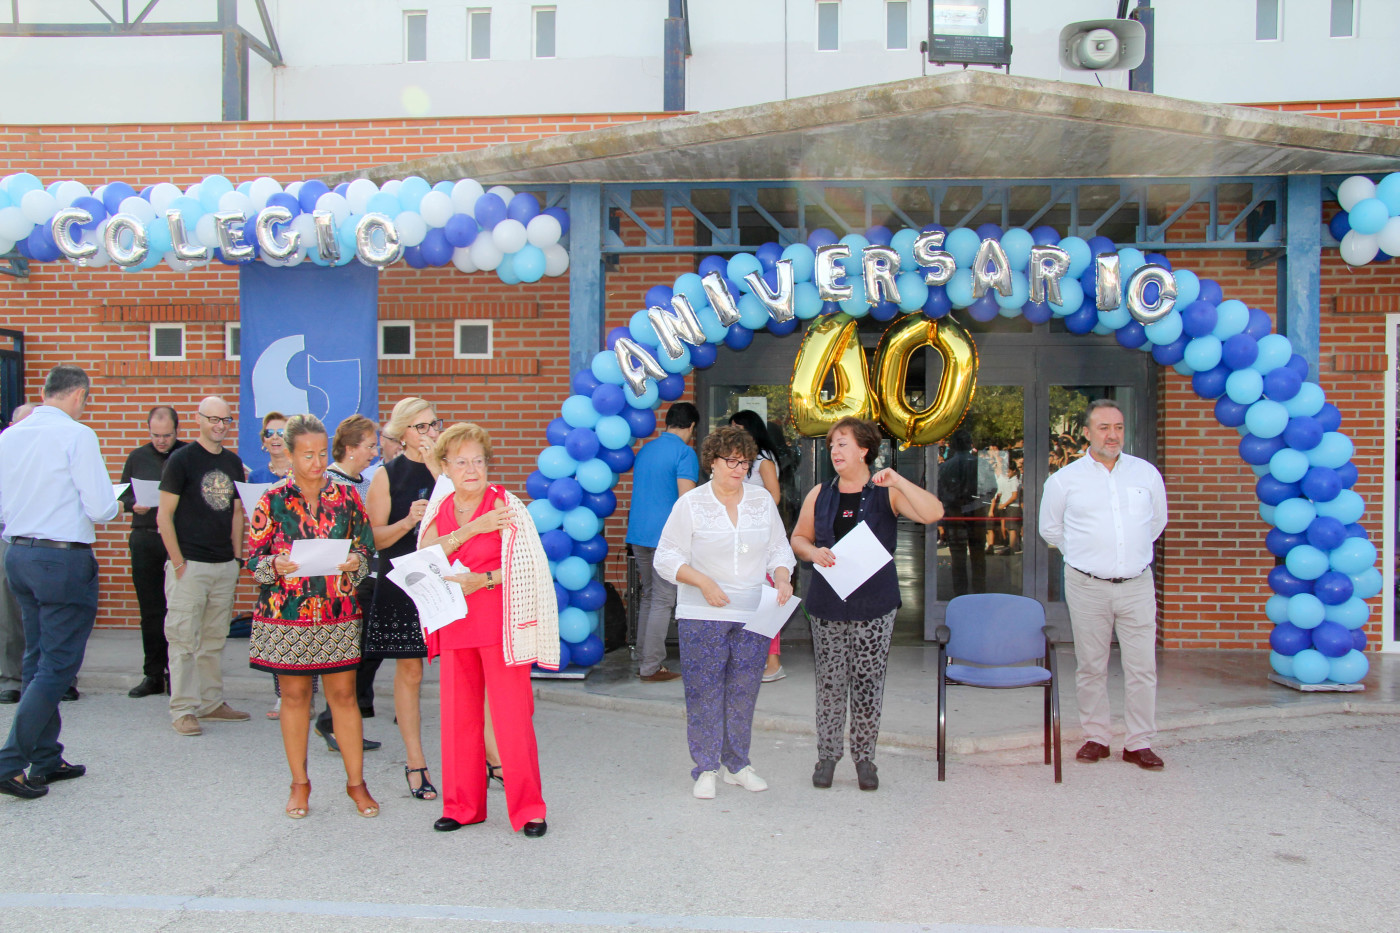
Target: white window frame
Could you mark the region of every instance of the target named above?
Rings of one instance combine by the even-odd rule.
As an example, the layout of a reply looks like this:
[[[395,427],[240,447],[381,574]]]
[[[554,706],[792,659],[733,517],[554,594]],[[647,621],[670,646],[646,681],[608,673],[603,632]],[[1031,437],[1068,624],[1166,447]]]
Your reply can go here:
[[[1276,26],[1277,34],[1273,39],[1258,38],[1258,31],[1259,26],[1257,0],[1256,1],[1255,18],[1254,22],[1255,28],[1255,36],[1254,41],[1259,42],[1277,42],[1283,40],[1284,24],[1284,14],[1285,0],[1276,0]]]
[[[427,62],[427,22],[428,10],[403,10],[403,36],[402,59],[405,63],[412,62]],[[423,16],[424,22],[424,57],[420,59],[409,59],[409,21],[411,17]]]
[[[389,321],[379,321],[377,329],[378,341],[377,345],[378,359],[383,360],[412,359],[416,358],[416,329],[415,322],[411,320],[393,320]],[[384,332],[386,327],[392,327],[396,328],[407,327],[409,331],[409,352],[405,354],[391,354],[384,352]]]
[[[187,357],[187,335],[185,323],[162,322],[160,323],[152,323],[149,328],[148,351],[150,362],[168,362],[185,361]],[[158,329],[173,330],[178,330],[180,337],[181,353],[175,356],[161,356],[156,353],[156,334]]]
[[[841,52],[841,17],[840,13],[841,5],[840,0],[818,0],[815,4],[815,18],[816,36],[815,47],[818,52]],[[834,7],[836,11],[836,47],[831,49],[825,49],[821,47],[821,22],[822,8],[828,6]]]
[[[909,41],[910,37],[910,0],[885,0],[886,50],[893,51],[908,51],[910,47]],[[903,46],[893,46],[889,44],[889,25],[890,7],[892,3],[899,3],[904,6],[905,16],[905,40]],[[839,43],[839,27],[838,29],[838,45]]]
[[[494,355],[494,331],[493,322],[489,320],[458,320],[454,322],[453,339],[454,358],[466,360],[479,360],[492,359]],[[487,349],[485,353],[461,353],[461,332],[464,326],[479,327],[484,326],[486,330],[487,342]]]
[[[466,57],[468,61],[492,61],[491,36],[490,20],[493,11],[491,7],[468,7],[467,12],[467,30]],[[488,23],[487,30],[487,56],[483,58],[474,58],[473,51],[474,28],[473,23],[475,15],[482,13],[486,14]]]
[[[224,344],[225,352],[225,359],[228,361],[241,361],[241,322],[226,322],[224,330],[225,334]],[[233,335],[236,330],[239,336],[239,351],[234,353],[233,349],[234,344]]]
[[[1336,0],[1329,0],[1328,8],[1329,32],[1329,39],[1339,39],[1344,40],[1357,38],[1359,31],[1359,16],[1360,0],[1352,0],[1351,20],[1350,33],[1344,36],[1335,36],[1331,34],[1332,7]]]
[[[531,14],[531,26],[532,34],[531,43],[532,59],[548,60],[558,58],[558,11],[556,6],[550,5],[532,7]],[[553,13],[554,23],[554,51],[552,55],[544,56],[540,55],[538,49],[539,38],[538,33],[538,18],[540,13]]]

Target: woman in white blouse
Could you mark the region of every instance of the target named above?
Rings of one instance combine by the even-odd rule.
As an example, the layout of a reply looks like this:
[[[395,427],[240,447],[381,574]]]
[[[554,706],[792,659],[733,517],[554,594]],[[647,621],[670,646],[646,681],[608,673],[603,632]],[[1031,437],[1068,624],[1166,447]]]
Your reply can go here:
[[[754,772],[748,757],[754,708],[770,639],[743,628],[758,605],[766,575],[772,575],[779,605],[791,598],[791,572],[796,563],[773,498],[760,487],[745,484],[744,480],[757,452],[753,439],[741,428],[729,425],[712,432],[702,443],[700,461],[711,474],[711,480],[679,497],[665,525],[655,556],[655,572],[679,586],[676,610],[687,712],[688,742],[693,761],[694,797],[713,799],[721,765],[725,781],[756,792],[767,789],[767,783]]]

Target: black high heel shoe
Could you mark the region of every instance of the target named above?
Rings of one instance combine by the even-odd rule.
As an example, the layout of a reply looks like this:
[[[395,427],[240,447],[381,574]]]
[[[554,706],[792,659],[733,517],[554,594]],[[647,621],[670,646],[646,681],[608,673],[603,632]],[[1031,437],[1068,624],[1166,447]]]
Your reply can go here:
[[[422,800],[429,800],[436,799],[438,793],[436,788],[429,781],[427,775],[428,767],[412,769],[406,766],[404,770],[406,782],[413,797]],[[413,773],[420,773],[420,784],[416,789],[412,784],[410,775]]]
[[[492,780],[497,781],[504,789],[504,780],[501,771],[501,766],[492,764],[487,762],[486,766],[487,770],[488,788]]]

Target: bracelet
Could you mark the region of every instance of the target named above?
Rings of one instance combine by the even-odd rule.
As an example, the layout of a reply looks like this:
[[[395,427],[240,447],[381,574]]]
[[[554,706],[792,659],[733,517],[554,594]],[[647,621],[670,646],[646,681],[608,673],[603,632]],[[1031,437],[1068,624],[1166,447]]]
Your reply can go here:
[[[186,566],[186,562],[181,562],[180,564],[174,565],[173,569],[178,572],[178,570]]]

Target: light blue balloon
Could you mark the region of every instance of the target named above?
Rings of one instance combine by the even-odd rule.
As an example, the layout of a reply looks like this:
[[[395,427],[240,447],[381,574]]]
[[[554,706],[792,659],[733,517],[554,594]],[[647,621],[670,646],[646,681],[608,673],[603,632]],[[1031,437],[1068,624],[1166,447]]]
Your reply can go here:
[[[1115,331],[1127,325],[1133,319],[1125,305],[1112,310],[1099,310],[1098,319],[1100,325],[1110,330]]]
[[[610,487],[612,476],[612,471],[605,462],[598,458],[594,458],[579,464],[575,476],[580,485],[589,493],[597,494],[601,493]]]
[[[162,215],[149,222],[146,226],[147,243],[150,251],[149,255],[159,257],[172,249],[173,245],[172,237],[167,220]],[[246,233],[251,234],[251,228]]]
[[[995,296],[995,301],[1001,309],[1017,312],[1024,306],[1029,299],[1029,286],[1027,276],[1022,272],[1012,271],[1010,275],[1012,286],[1012,295],[1004,296],[994,290],[990,293]],[[1015,317],[1015,313],[1009,316]]]
[[[704,290],[701,277],[697,273],[689,272],[677,277],[673,284],[673,293],[685,296],[697,313],[702,307],[707,307],[710,303]]]
[[[624,398],[630,407],[641,409],[655,408],[659,400],[659,390],[655,379],[647,378],[646,383],[646,390],[641,396],[634,394],[629,385],[623,385]]]
[[[952,276],[945,287],[947,295],[952,306],[959,309],[966,308],[974,302],[973,291],[972,272],[970,268],[960,268]]]
[[[1354,443],[1344,434],[1335,431],[1324,433],[1322,439],[1317,446],[1306,452],[1310,462],[1314,465],[1337,469],[1346,464],[1354,454]]]
[[[558,631],[561,640],[570,643],[578,643],[584,641],[591,633],[588,617],[584,611],[574,606],[569,606],[559,613],[558,620]],[[572,557],[565,560],[578,560],[579,558]]]
[[[655,356],[662,368],[667,372],[671,374],[683,375],[687,374],[693,369],[689,345],[682,341],[680,357],[674,358],[670,357],[664,349],[659,348]]]
[[[592,568],[582,557],[571,555],[558,562],[555,569],[555,579],[564,587],[569,590],[581,590],[592,578]],[[581,615],[583,610],[576,610]]]
[[[1275,507],[1274,518],[1274,526],[1288,534],[1298,534],[1304,532],[1317,514],[1316,508],[1312,502],[1304,498],[1295,497],[1286,499]]]
[[[743,295],[737,303],[739,314],[739,323],[751,330],[760,330],[766,326],[769,316],[767,308],[755,295],[749,293]]]
[[[1085,297],[1082,285],[1078,280],[1066,277],[1060,281],[1061,304],[1050,303],[1050,307],[1054,315],[1058,317],[1065,317],[1079,310],[1083,305]]]
[[[580,506],[565,514],[562,526],[566,532],[574,541],[586,541],[597,535],[601,527],[601,521],[593,511],[586,506]]]
[[[1265,614],[1268,620],[1276,624],[1288,621],[1288,598],[1279,594],[1274,594],[1267,599],[1265,605]]]
[[[1172,270],[1172,275],[1175,281],[1177,289],[1176,308],[1185,308],[1198,299],[1200,291],[1199,280],[1196,274],[1188,270]],[[1216,336],[1223,336],[1217,333]]]
[[[1276,507],[1265,503],[1261,503],[1258,510],[1261,518],[1266,524],[1274,525],[1276,518]]]
[[[1316,627],[1325,619],[1325,606],[1316,596],[1310,593],[1300,593],[1288,598],[1288,620],[1298,628],[1307,629],[1312,629]]]
[[[1375,197],[1385,205],[1390,216],[1400,216],[1400,173],[1389,173],[1376,186]]]
[[[421,204],[422,198],[432,190],[431,185],[423,178],[416,176],[404,179],[397,192],[397,197],[404,210],[417,212]]]
[[[1291,417],[1302,417],[1316,415],[1322,408],[1326,400],[1324,390],[1316,382],[1304,381],[1301,386],[1299,392],[1292,398],[1283,402]]]
[[[1314,649],[1305,649],[1293,657],[1293,677],[1305,684],[1317,684],[1326,680],[1330,671],[1329,659]]]
[[[952,255],[959,270],[970,271],[981,242],[975,231],[965,227],[958,227],[949,232],[945,239],[944,249]],[[1063,239],[1059,245],[1063,247],[1065,242]]]
[[[851,256],[841,260],[841,264],[845,271],[848,280],[860,279],[863,275],[863,249],[870,245],[869,239],[859,234],[854,233],[841,237],[840,243],[849,247]]]
[[[1289,448],[1285,448],[1275,453],[1271,458],[1269,464],[1269,471],[1278,481],[1286,483],[1300,482],[1310,466],[1305,453]]]
[[[911,312],[920,310],[928,299],[929,288],[922,276],[917,272],[903,272],[897,277],[896,282],[900,295],[899,307],[901,311]]]
[[[1379,234],[1389,219],[1390,213],[1385,203],[1378,198],[1372,197],[1363,200],[1353,206],[1348,216],[1348,220],[1352,229],[1361,234]]]
[[[177,210],[180,214],[185,223],[188,237],[192,237],[194,232],[193,228],[202,214],[206,212],[200,201],[192,197],[182,196],[172,200],[167,209]]]
[[[1251,434],[1261,438],[1273,438],[1282,434],[1288,423],[1289,418],[1286,410],[1282,404],[1268,399],[1261,399],[1251,404],[1246,412],[1245,425]]]
[[[1142,251],[1132,247],[1124,247],[1118,251],[1121,281],[1126,284],[1132,273],[1146,264],[1146,258]]]
[[[1092,253],[1086,241],[1076,235],[1063,238],[1056,244],[1070,256],[1070,263],[1066,278],[1078,279],[1087,271],[1093,259]]]
[[[1001,237],[1000,243],[1006,255],[1010,268],[1015,271],[1025,272],[1029,266],[1030,252],[1034,244],[1034,240],[1030,232],[1018,227],[1006,230]]]
[[[1241,301],[1234,299],[1227,299],[1217,306],[1217,322],[1212,334],[1223,341],[1227,338],[1244,332],[1249,323],[1249,310],[1247,305]],[[1178,306],[1183,306],[1178,299]]]
[[[597,352],[591,362],[590,367],[595,377],[604,382],[623,386],[624,378],[614,352],[610,349]]]
[[[1293,670],[1292,657],[1283,655],[1272,649],[1269,654],[1269,658],[1270,664],[1273,670],[1282,676],[1287,677],[1293,677]]]
[[[842,311],[854,317],[859,318],[868,315],[870,311],[870,307],[866,299],[866,293],[863,280],[858,278],[853,278],[848,280],[852,288],[851,296],[839,302]]]
[[[1180,312],[1176,309],[1160,320],[1144,326],[1144,330],[1149,342],[1155,345],[1164,345],[1172,343],[1181,336],[1183,329],[1183,322]]]
[[[536,283],[543,277],[546,266],[546,258],[542,249],[528,243],[512,255],[513,269],[522,282],[529,283]]]
[[[913,246],[919,235],[919,231],[912,228],[903,228],[892,236],[890,247],[899,253],[902,270],[914,270],[917,265],[913,253]]]
[[[1266,374],[1286,364],[1292,355],[1292,347],[1287,337],[1280,334],[1270,334],[1261,338],[1258,342],[1258,356],[1250,368],[1254,369],[1262,374]]]
[[[532,501],[528,504],[527,509],[538,532],[543,533],[560,527],[564,515],[546,499]]]
[[[816,285],[811,282],[800,282],[795,285],[794,296],[794,312],[797,318],[803,320],[809,320],[815,317],[820,313],[823,303]],[[723,333],[718,339],[710,342],[718,342],[723,339]],[[710,339],[710,332],[706,330],[707,339]]]
[[[1377,550],[1371,542],[1365,539],[1353,537],[1347,539],[1327,556],[1332,569],[1349,575],[1357,575],[1375,566],[1377,558]]]
[[[1340,684],[1346,684],[1355,683],[1363,679],[1369,671],[1369,662],[1365,654],[1353,648],[1346,654],[1338,658],[1330,658],[1328,679]]]
[[[728,332],[728,327],[720,322],[716,313],[711,306],[695,308],[696,314],[708,343],[719,344],[723,341]],[[804,287],[811,287],[815,293],[815,287],[805,282],[803,286],[798,286],[799,290]],[[818,312],[820,309],[820,301],[818,297]]]
[[[1285,558],[1285,564],[1289,572],[1300,579],[1307,580],[1315,580],[1329,569],[1329,558],[1328,554],[1308,544],[1301,544],[1292,548]]]
[[[1267,465],[1261,465],[1252,464],[1248,466],[1257,479],[1270,472]]]
[[[1343,603],[1327,606],[1324,614],[1326,620],[1336,622],[1351,630],[1359,629],[1366,624],[1370,611],[1369,604],[1364,600],[1354,595]]]
[[[573,475],[578,465],[562,445],[552,445],[545,448],[537,457],[537,467],[547,478],[554,479]]]
[[[1226,388],[1226,395],[1234,402],[1244,405],[1251,405],[1261,398],[1263,390],[1263,377],[1256,371],[1246,369],[1233,372],[1227,377]]]
[[[366,205],[365,213],[378,213],[383,214],[391,218],[395,218],[405,209],[397,196],[381,191],[370,197]]]
[[[781,258],[791,262],[795,282],[802,283],[810,283],[814,277],[815,259],[815,253],[810,247],[803,243],[795,243],[788,246],[782,253]],[[911,264],[905,268],[912,267],[912,253],[907,261]]]
[[[750,286],[743,278],[751,272],[762,272],[762,263],[753,253],[741,252],[731,257],[727,264],[726,277],[737,285],[740,290],[746,292],[751,290]]]
[[[1345,525],[1359,521],[1364,511],[1365,506],[1364,499],[1352,489],[1342,489],[1334,499],[1324,502],[1316,503],[1317,514],[1333,518]]]
[[[1093,328],[1092,333],[1097,335],[1106,336],[1114,332],[1113,330],[1101,323],[1097,323]]]
[[[645,346],[653,348],[657,347],[660,342],[650,321],[646,308],[633,313],[628,322],[628,329],[633,340]]]
[[[1374,567],[1370,567],[1360,573],[1351,575],[1353,586],[1353,595],[1363,600],[1369,599],[1379,594],[1383,588],[1384,580],[1379,570]]]
[[[1210,370],[1219,364],[1221,359],[1222,349],[1220,340],[1211,335],[1204,335],[1190,340],[1185,349],[1184,361],[1198,372]]]
[[[564,401],[561,407],[561,413],[564,419],[572,428],[593,428],[598,422],[600,415],[593,406],[591,397],[583,395],[572,395]]]
[[[1173,364],[1173,370],[1180,375],[1189,378],[1193,376],[1196,370],[1183,360]]]
[[[609,415],[600,418],[594,429],[601,445],[609,449],[619,449],[630,445],[632,440],[631,427],[627,421],[619,415]]]

